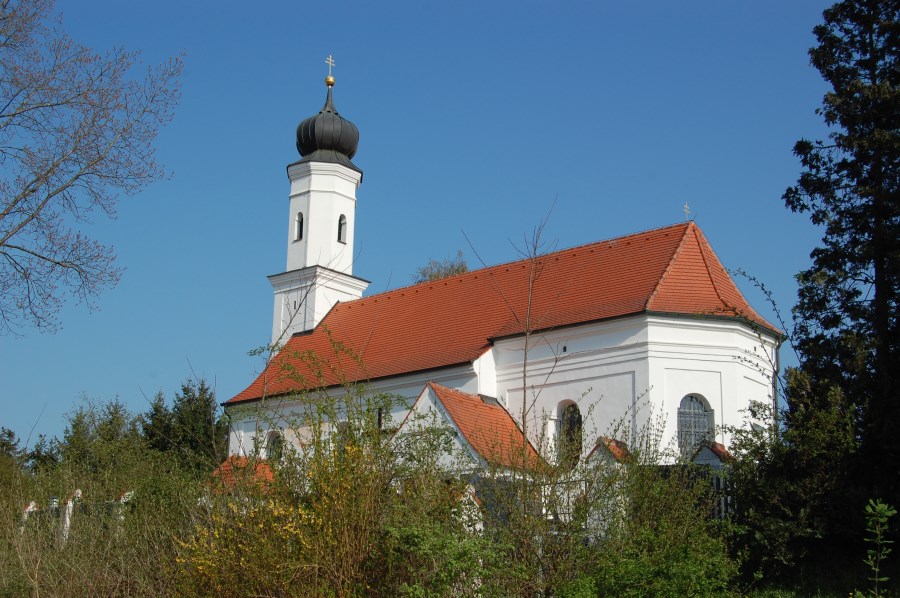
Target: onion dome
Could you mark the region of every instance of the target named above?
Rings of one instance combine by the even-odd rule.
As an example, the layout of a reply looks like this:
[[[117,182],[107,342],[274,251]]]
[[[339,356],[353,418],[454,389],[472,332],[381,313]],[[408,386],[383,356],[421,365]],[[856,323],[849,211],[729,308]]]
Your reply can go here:
[[[359,172],[363,172],[350,161],[356,153],[359,140],[358,128],[351,122],[341,117],[333,105],[332,92],[334,77],[330,75],[325,80],[328,90],[325,104],[318,114],[305,119],[298,125],[296,133],[296,146],[302,158],[299,162],[307,162],[311,161],[341,164]]]

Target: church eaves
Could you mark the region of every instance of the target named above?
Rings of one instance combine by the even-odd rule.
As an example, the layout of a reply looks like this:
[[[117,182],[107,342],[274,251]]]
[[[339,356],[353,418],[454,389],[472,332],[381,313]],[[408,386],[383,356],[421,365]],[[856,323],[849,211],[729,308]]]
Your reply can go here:
[[[527,259],[477,270],[437,281],[423,283],[336,305],[312,332],[292,337],[252,384],[225,404],[229,405],[349,382],[361,382],[474,362],[497,338],[521,335],[530,291],[532,310],[530,330],[536,332],[642,314],[733,319],[744,322],[770,336],[780,336],[780,331],[755,312],[743,297],[695,223],[687,222],[551,253],[538,258],[539,277],[529,290],[530,263]]]

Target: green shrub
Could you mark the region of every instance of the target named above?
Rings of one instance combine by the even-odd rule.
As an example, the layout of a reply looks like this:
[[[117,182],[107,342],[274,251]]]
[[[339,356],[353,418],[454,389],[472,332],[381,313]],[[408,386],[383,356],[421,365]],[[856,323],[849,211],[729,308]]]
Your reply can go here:
[[[627,504],[609,531],[609,536],[597,546],[594,577],[599,595],[634,596],[721,596],[726,594],[737,570],[736,563],[731,560],[722,524],[711,519],[710,484],[704,473],[690,466],[661,467],[634,464],[626,475]]]

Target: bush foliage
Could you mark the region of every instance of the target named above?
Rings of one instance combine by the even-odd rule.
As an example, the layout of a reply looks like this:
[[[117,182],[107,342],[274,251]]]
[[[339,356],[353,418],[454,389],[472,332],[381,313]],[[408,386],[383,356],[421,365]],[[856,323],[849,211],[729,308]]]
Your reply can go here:
[[[688,467],[657,467],[661,454],[634,450],[627,465],[605,457],[580,461],[574,468],[522,461],[523,467],[480,466],[453,452],[453,432],[427,419],[399,434],[373,414],[390,412],[390,397],[369,397],[362,389],[348,388],[343,398],[308,400],[309,411],[288,424],[306,441],[301,452],[286,448],[281,459],[267,461],[273,475],[260,484],[252,466],[237,470],[230,484],[217,483],[177,449],[159,450],[159,436],[144,434],[146,415],[133,416],[119,403],[85,405],[72,414],[65,437],[57,444],[60,458],[52,467],[28,470],[20,454],[4,455],[0,477],[3,481],[2,506],[7,514],[0,529],[0,596],[38,595],[323,596],[394,596],[631,595],[723,595],[735,570],[721,528],[709,517],[709,480]],[[62,512],[75,489],[82,490],[67,538],[63,539],[62,516],[52,517],[46,506],[57,495]],[[46,507],[22,524],[22,507],[32,499]],[[114,502],[125,490],[132,492],[129,502]]]

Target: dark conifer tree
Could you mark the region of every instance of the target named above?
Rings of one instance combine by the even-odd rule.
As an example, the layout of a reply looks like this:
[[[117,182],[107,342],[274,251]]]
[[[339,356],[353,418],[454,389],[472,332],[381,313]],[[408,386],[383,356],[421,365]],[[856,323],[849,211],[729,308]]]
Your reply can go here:
[[[20,458],[22,451],[19,445],[19,440],[14,431],[8,428],[0,426],[0,455],[16,460]]]
[[[173,413],[166,404],[163,392],[159,391],[155,396],[149,411],[142,416],[141,423],[142,433],[146,441],[151,448],[164,452],[171,448],[173,435]]]
[[[180,392],[176,393],[172,411],[172,434],[173,444],[185,460],[186,464],[201,470],[211,470],[225,458],[227,450],[227,424],[219,415],[219,407],[216,400],[214,391],[203,378],[196,380],[190,379],[183,383]]]
[[[799,140],[794,149],[804,168],[797,184],[786,191],[783,199],[792,211],[809,213],[812,222],[824,228],[822,244],[812,251],[812,267],[799,274],[799,300],[795,308],[797,347],[815,395],[824,397],[836,387],[845,399],[841,408],[853,415],[860,451],[855,458],[857,479],[847,482],[895,503],[900,499],[900,383],[900,332],[896,315],[900,290],[900,76],[898,53],[900,49],[900,0],[845,0],[824,11],[824,22],[813,30],[819,44],[810,50],[811,63],[831,86],[818,112],[831,130],[827,141]],[[835,408],[824,400],[821,407]]]

